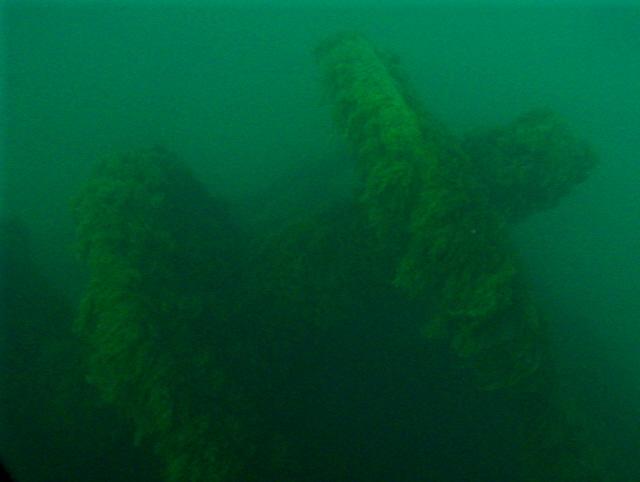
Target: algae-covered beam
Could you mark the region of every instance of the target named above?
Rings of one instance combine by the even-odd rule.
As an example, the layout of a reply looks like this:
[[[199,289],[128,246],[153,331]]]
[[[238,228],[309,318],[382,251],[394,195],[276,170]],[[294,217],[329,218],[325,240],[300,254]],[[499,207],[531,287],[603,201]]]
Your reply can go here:
[[[229,315],[224,290],[230,286],[231,232],[218,205],[171,154],[161,149],[151,149],[108,158],[102,162],[75,202],[79,246],[89,268],[90,282],[74,329],[89,345],[88,378],[105,400],[113,404],[131,422],[137,439],[150,445],[164,462],[168,481],[221,481],[237,479],[253,449],[245,428],[246,415],[251,413],[241,392],[228,377],[229,356],[226,335]]]
[[[418,109],[406,94],[406,86],[399,83],[381,55],[362,36],[347,34],[330,39],[318,48],[317,55],[324,74],[327,90],[334,100],[336,120],[356,154],[363,185],[360,200],[371,224],[388,254],[396,259],[395,286],[413,298],[428,298],[438,305],[438,314],[427,322],[427,333],[440,332],[449,337],[456,352],[471,361],[488,387],[511,385],[537,368],[541,327],[534,309],[527,301],[508,245],[504,221],[490,207],[486,196],[474,177],[472,164],[453,137],[440,125]]]
[[[374,49],[360,36],[347,34],[331,39],[320,46],[316,53],[324,75],[324,83],[335,104],[335,118],[355,152],[364,186],[361,197],[371,222],[383,239],[401,240],[406,238],[408,221],[420,190],[420,170],[424,168],[428,155],[422,142],[418,120],[414,112],[410,109],[392,77],[388,73],[382,60]]]
[[[363,186],[360,201],[385,251],[397,263],[393,284],[409,296],[437,308],[425,331],[430,334],[439,333],[449,338],[453,349],[475,368],[482,388],[507,388],[521,413],[527,444],[523,465],[524,480],[593,481],[604,480],[589,444],[579,441],[579,430],[558,402],[557,379],[548,350],[547,333],[520,273],[507,235],[508,224],[539,208],[553,205],[571,186],[583,179],[594,161],[589,151],[568,135],[564,127],[549,115],[526,115],[504,131],[467,140],[466,146],[474,156],[470,158],[458,141],[424,111],[379,54],[364,38],[356,35],[342,35],[326,41],[317,51],[328,91],[334,100],[336,120],[356,154]],[[525,186],[527,182],[540,183],[532,189],[542,194],[541,199],[528,200],[526,192],[513,209],[501,199],[503,192]],[[487,162],[495,162],[485,173],[477,174]],[[481,146],[488,138],[496,141],[486,149]],[[507,157],[514,147],[519,157]],[[501,187],[499,175],[508,176]]]
[[[524,220],[534,212],[555,207],[564,196],[579,183],[585,181],[596,164],[597,158],[592,148],[586,143],[576,137],[563,119],[557,114],[547,109],[537,109],[524,114],[505,126],[473,132],[464,137],[463,147],[473,161],[475,176],[485,185],[492,207],[498,211],[511,223]]]

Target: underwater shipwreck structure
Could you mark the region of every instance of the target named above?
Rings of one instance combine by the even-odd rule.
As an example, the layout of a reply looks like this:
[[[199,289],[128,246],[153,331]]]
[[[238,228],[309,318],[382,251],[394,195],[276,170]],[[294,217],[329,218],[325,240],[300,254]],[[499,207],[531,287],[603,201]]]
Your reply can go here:
[[[135,441],[151,447],[163,465],[166,481],[272,481],[445,480],[427,440],[436,438],[433,403],[426,402],[450,382],[459,385],[440,404],[464,405],[463,396],[501,404],[506,414],[504,433],[514,437],[496,448],[509,462],[501,480],[580,482],[606,480],[597,452],[582,424],[564,402],[550,350],[548,327],[537,308],[509,238],[509,228],[537,211],[554,207],[596,165],[593,154],[552,111],[528,112],[507,125],[457,138],[422,106],[398,65],[357,34],[343,34],[324,41],[315,51],[326,93],[333,103],[335,122],[349,144],[359,177],[351,199],[268,232],[250,235],[230,216],[224,203],[209,194],[174,155],[159,148],[105,158],[75,201],[79,249],[90,270],[90,280],[74,329],[87,347],[88,379],[133,427]]]

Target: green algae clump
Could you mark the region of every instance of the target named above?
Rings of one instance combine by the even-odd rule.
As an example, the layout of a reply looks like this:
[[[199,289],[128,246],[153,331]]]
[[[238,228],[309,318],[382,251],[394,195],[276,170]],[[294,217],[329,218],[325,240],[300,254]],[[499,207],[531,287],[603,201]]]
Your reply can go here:
[[[224,211],[190,175],[174,156],[161,149],[151,149],[109,158],[103,161],[75,202],[79,247],[89,266],[90,280],[75,327],[76,331],[91,347],[88,380],[98,388],[103,398],[113,404],[130,420],[138,441],[150,444],[166,465],[167,481],[229,480],[241,472],[244,459],[253,448],[242,425],[248,408],[240,390],[228,380],[223,333],[230,317],[224,291],[231,284],[219,282],[229,278],[233,257],[232,227],[225,221]]]

